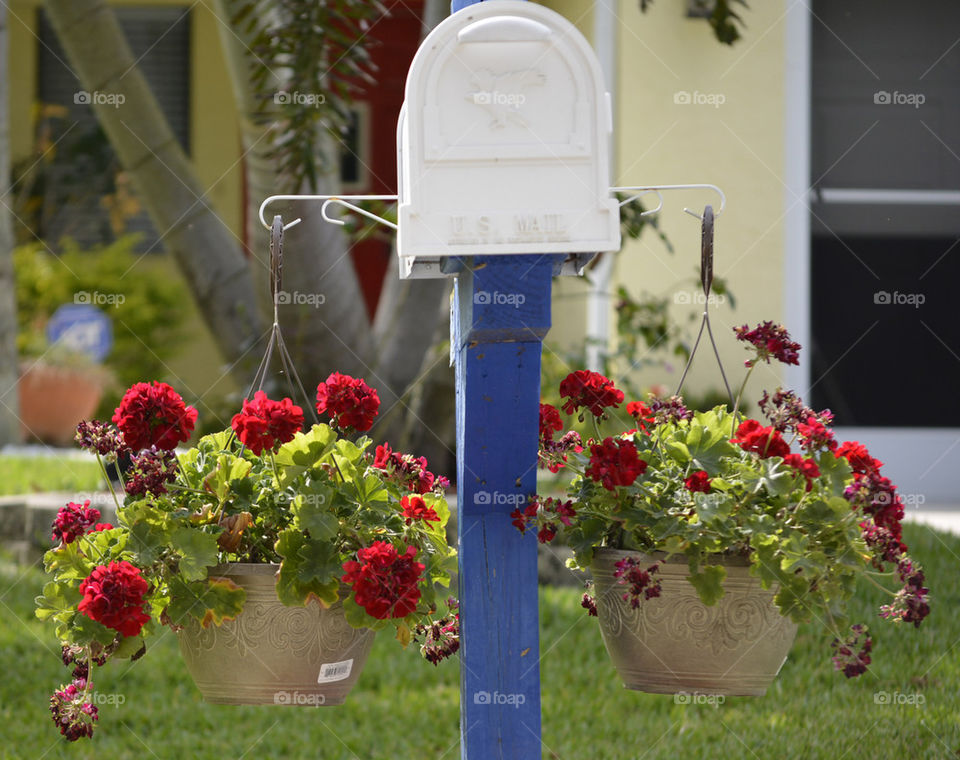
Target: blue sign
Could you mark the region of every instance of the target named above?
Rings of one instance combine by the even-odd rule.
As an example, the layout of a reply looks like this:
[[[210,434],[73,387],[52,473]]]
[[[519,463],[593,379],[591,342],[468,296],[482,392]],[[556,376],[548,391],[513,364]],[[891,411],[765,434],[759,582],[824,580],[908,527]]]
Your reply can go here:
[[[113,333],[111,320],[98,308],[89,304],[66,304],[59,307],[48,322],[46,330],[47,338],[50,344],[56,344],[77,352],[85,354],[97,362],[102,362],[110,352],[113,342]]]

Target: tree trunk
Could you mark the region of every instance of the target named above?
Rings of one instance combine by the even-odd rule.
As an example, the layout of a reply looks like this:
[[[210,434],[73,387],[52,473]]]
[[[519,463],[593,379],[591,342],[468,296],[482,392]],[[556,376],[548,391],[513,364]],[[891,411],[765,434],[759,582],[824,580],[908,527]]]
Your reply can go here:
[[[257,349],[265,328],[259,312],[250,269],[236,238],[212,209],[188,159],[180,147],[134,59],[112,9],[102,0],[45,0],[46,12],[82,86],[88,91],[110,93],[123,98],[122,105],[96,104],[92,106],[120,161],[131,178],[154,223],[183,272],[206,323],[241,386],[250,381],[259,358]]]
[[[277,314],[298,372],[308,390],[335,370],[356,376],[369,374],[372,341],[358,280],[349,255],[349,243],[341,227],[324,222],[320,214],[321,204],[315,201],[291,201],[274,203],[264,212],[268,222],[279,213],[286,224],[299,217],[304,221],[284,233],[283,290],[289,297],[287,304],[282,302]],[[256,59],[249,54],[254,30],[230,22],[249,0],[216,0],[215,9],[221,22],[219,28],[240,118],[247,191],[247,242],[260,262],[258,287],[265,297],[270,294],[267,283],[269,234],[260,224],[258,213],[261,202],[272,194],[310,193],[306,187],[291,187],[291,178],[280,175],[269,155],[276,142],[284,138],[281,122],[265,123],[266,115],[258,102],[251,74]],[[330,134],[318,134],[314,153],[320,180],[315,194],[338,194],[337,151]],[[274,73],[276,91],[282,90],[282,70]]]
[[[12,252],[14,242],[13,237],[11,212],[6,201],[10,188],[8,76],[0,76],[0,446],[18,442],[21,434],[19,418],[17,337],[18,331]],[[7,6],[0,3],[0,64],[6,70],[9,54],[7,44]]]

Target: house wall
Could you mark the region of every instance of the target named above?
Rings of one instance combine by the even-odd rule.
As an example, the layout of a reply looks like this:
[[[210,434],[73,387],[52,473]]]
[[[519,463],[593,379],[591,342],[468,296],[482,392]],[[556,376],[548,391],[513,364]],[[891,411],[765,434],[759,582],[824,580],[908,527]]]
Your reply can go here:
[[[190,138],[192,160],[200,182],[224,224],[238,235],[243,228],[242,176],[241,151],[234,100],[225,64],[214,14],[202,3],[191,6]],[[30,155],[33,147],[33,112],[36,105],[37,81],[36,25],[39,3],[28,0],[9,0],[11,154],[14,162]],[[169,363],[170,376],[191,394],[216,397],[233,390],[235,385],[224,374],[223,362],[210,359],[220,355],[194,304],[185,303],[188,338],[180,355]],[[166,254],[151,254],[151,260],[172,278],[180,279],[181,275],[174,261]],[[169,0],[150,0],[146,2],[111,3],[116,6],[190,6]],[[152,267],[148,276],[157,276]]]
[[[733,337],[733,325],[783,318],[784,131],[785,2],[751,4],[749,9],[738,8],[747,24],[741,40],[731,47],[717,43],[706,20],[686,18],[684,2],[657,2],[642,14],[637,0],[621,0],[617,7],[618,79],[615,96],[615,185],[714,183],[725,191],[728,205],[716,223],[715,272],[727,280],[736,297],[736,310],[727,302],[711,310],[711,320],[731,382],[741,379],[744,353]],[[625,245],[617,263],[613,285],[624,284],[633,293],[676,294],[678,301],[693,299],[699,270],[700,223],[682,211],[685,206],[700,211],[707,202],[718,208],[718,196],[706,190],[668,192],[658,219],[676,250],[672,255],[652,233]],[[584,290],[571,281],[558,290],[552,340],[583,340],[584,297],[570,294]],[[694,390],[723,387],[708,345],[698,354],[689,385]],[[578,25],[590,39],[592,31],[592,1],[554,0],[546,4]],[[779,369],[758,366],[747,398],[780,381]],[[642,382],[675,384],[683,367],[675,366],[672,373],[650,370],[641,376]],[[679,320],[701,312],[677,302],[674,312]],[[679,103],[681,93],[714,103]],[[690,327],[695,338],[696,321]]]

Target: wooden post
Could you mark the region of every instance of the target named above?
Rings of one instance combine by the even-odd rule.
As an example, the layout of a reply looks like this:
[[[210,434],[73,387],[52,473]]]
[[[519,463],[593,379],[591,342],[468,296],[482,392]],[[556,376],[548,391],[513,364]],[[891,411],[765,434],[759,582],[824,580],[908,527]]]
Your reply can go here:
[[[539,422],[541,340],[550,327],[551,279],[555,255],[476,256],[457,281],[452,312],[456,356],[460,614],[461,638],[461,757],[468,760],[528,759],[541,757],[537,561],[537,538],[531,532],[524,536],[511,524],[509,514],[535,492]]]

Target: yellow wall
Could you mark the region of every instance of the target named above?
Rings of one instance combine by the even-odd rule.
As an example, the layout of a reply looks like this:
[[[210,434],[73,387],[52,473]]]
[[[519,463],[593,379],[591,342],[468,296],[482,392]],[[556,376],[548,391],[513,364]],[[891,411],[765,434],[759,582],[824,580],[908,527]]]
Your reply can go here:
[[[742,39],[732,47],[718,44],[705,20],[685,18],[684,1],[655,2],[646,13],[640,13],[638,0],[620,0],[618,8],[618,74],[614,144],[617,163],[613,184],[630,185],[695,183],[708,182],[720,186],[727,194],[727,208],[716,224],[716,272],[727,279],[737,299],[736,311],[726,304],[712,310],[711,318],[729,376],[740,380],[745,354],[732,337],[733,325],[782,318],[783,229],[784,99],[784,2],[754,3],[740,11],[747,24]],[[714,194],[700,190],[666,193],[660,224],[677,250],[671,255],[652,234],[626,246],[619,259],[615,281],[625,284],[635,295],[645,290],[654,294],[692,293],[699,266],[700,223],[681,210],[719,204]],[[552,340],[583,336],[583,297],[569,297],[563,309],[556,309]],[[594,4],[585,0],[555,0],[547,4],[575,23],[591,38]],[[708,346],[697,356],[691,389],[722,386]],[[674,103],[679,92],[723,96],[721,106]],[[682,366],[671,375],[652,371],[642,376],[643,382],[676,382]],[[756,387],[778,382],[778,376],[758,367]],[[681,319],[692,310],[678,305],[675,313]],[[568,283],[556,295],[569,293],[577,283]]]
[[[129,5],[166,5],[191,7],[190,141],[192,162],[210,203],[224,223],[237,235],[242,234],[242,172],[240,141],[234,100],[221,48],[216,18],[204,3],[191,5],[171,0],[150,0],[146,2],[112,3],[118,7]],[[11,150],[13,163],[30,155],[33,144],[33,110],[36,103],[37,84],[35,27],[39,2],[27,0],[9,0]],[[223,365],[212,339],[191,302],[184,307],[189,311],[188,328],[191,338],[176,361],[171,362],[170,371],[196,394],[215,396],[234,390],[233,384],[223,376]],[[151,260],[168,271],[171,277],[180,277],[174,262],[164,254],[151,254]],[[146,266],[142,276],[155,276],[155,269]],[[138,276],[135,269],[130,276]]]

